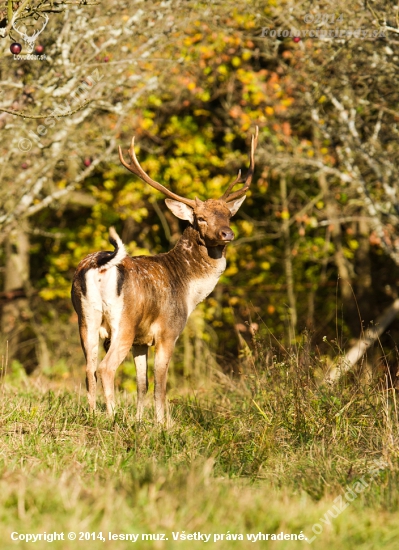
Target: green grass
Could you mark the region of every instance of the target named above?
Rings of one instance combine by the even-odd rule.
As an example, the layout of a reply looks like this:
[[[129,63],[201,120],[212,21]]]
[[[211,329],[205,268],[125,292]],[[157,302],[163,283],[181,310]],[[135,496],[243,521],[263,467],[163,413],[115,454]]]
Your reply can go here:
[[[42,378],[26,379],[15,376],[1,388],[0,507],[0,548],[128,548],[200,548],[205,542],[173,541],[172,532],[212,534],[207,546],[221,549],[234,548],[279,548],[354,549],[397,548],[399,532],[397,518],[399,498],[398,423],[395,395],[380,379],[366,386],[353,377],[332,388],[318,383],[314,375],[318,365],[305,351],[267,362],[258,349],[258,355],[237,382],[216,372],[212,381],[197,381],[198,391],[172,390],[170,408],[173,424],[168,430],[155,426],[150,404],[144,423],[135,423],[135,399],[129,394],[119,394],[119,411],[114,421],[107,419],[102,402],[95,417],[88,413],[85,395],[78,390],[68,389]],[[11,532],[32,533],[102,532],[106,541],[12,542]],[[322,531],[311,545],[304,541],[248,541],[246,535],[262,533],[301,533],[311,539],[314,524],[321,525]],[[337,516],[334,501],[363,477],[369,485]],[[153,542],[139,540],[135,543],[107,539],[109,533],[165,534],[168,540]],[[244,541],[213,540],[214,534],[243,534]],[[381,469],[372,476],[372,469],[377,465]]]

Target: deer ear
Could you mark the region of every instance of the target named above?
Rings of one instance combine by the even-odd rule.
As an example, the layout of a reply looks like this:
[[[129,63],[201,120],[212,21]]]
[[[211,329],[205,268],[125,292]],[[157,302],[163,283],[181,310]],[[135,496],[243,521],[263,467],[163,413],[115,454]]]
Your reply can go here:
[[[189,206],[185,204],[175,200],[169,199],[164,199],[167,206],[171,211],[174,215],[180,219],[189,221],[192,224],[194,224],[194,213],[193,209]]]
[[[230,202],[227,203],[227,207],[228,207],[230,211],[232,216],[234,216],[246,198],[246,195],[244,195],[244,196],[234,201]]]

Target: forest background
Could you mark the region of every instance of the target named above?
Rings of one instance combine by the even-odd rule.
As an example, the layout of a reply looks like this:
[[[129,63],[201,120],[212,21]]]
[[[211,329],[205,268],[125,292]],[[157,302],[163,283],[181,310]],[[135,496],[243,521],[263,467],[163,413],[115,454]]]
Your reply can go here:
[[[240,4],[173,2],[114,4],[59,8],[37,41],[46,60],[15,60],[9,49],[14,30],[2,40],[0,121],[2,140],[0,202],[1,321],[3,344],[8,341],[8,355],[30,373],[36,370],[68,373],[81,363],[76,320],[69,298],[72,275],[79,261],[91,251],[108,249],[107,232],[110,225],[116,226],[131,254],[153,254],[171,249],[183,228],[165,207],[161,196],[130,175],[118,162],[117,145],[126,149],[135,134],[140,160],[150,175],[184,196],[205,198],[218,197],[246,161],[250,135],[258,124],[260,131],[256,173],[248,198],[233,223],[236,239],[228,250],[228,267],[214,293],[193,313],[174,360],[178,372],[194,370],[214,359],[225,372],[239,372],[237,357],[248,352],[254,332],[272,348],[295,344],[306,333],[322,363],[348,349],[397,297],[399,250],[396,166],[398,152],[397,5],[387,12],[384,3],[346,3],[244,2]],[[369,356],[369,363],[396,371],[396,343],[399,324],[396,320]],[[333,38],[308,36],[315,30],[335,33]]]
[[[12,541],[10,533],[68,531],[87,533],[89,540],[53,543],[53,548],[90,548],[91,532],[169,533],[169,542],[155,541],[153,547],[176,548],[170,532],[242,533],[240,548],[254,547],[247,533],[304,533],[316,548],[396,549],[398,535],[399,426],[395,390],[398,359],[399,201],[397,184],[399,100],[399,4],[377,1],[274,1],[197,2],[179,0],[115,2],[11,1],[0,1],[0,284],[1,345],[0,526],[2,548],[26,548],[23,540]],[[84,370],[76,317],[70,301],[71,280],[78,262],[91,251],[110,249],[107,230],[114,225],[132,255],[165,252],[175,244],[184,227],[166,208],[162,196],[121,167],[117,147],[126,151],[134,134],[141,165],[151,176],[179,194],[203,199],[219,197],[241,168],[247,167],[250,136],[259,127],[255,177],[242,208],[232,220],[236,238],[227,251],[227,268],[213,294],[195,309],[176,347],[168,379],[171,425],[166,429],[155,426],[150,406],[141,425],[135,421],[135,370],[130,357],[118,371],[118,414],[110,421],[100,400],[97,415],[89,415],[84,389]],[[31,56],[11,22],[14,15],[31,9],[48,14],[48,21]],[[333,384],[325,383],[328,375],[357,362],[356,367]],[[283,541],[278,548],[307,547],[307,541]],[[10,53],[11,42],[22,42],[21,55]],[[363,346],[368,352],[361,357],[344,355]],[[219,539],[218,549],[231,548],[231,540]],[[103,548],[122,547],[124,543],[107,540]],[[30,31],[45,24],[39,15]]]

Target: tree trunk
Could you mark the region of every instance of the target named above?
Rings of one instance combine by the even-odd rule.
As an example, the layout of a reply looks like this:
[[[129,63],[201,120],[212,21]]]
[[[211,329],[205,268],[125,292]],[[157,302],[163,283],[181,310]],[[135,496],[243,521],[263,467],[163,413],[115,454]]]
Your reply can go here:
[[[372,279],[371,272],[370,249],[370,225],[367,220],[362,220],[359,222],[358,239],[359,246],[356,252],[356,298],[358,303],[361,316],[367,325],[372,317],[372,308],[379,305],[372,302]]]
[[[29,279],[29,240],[26,223],[20,225],[17,229],[10,233],[5,243],[5,261],[4,292],[6,298],[9,297],[3,308],[1,320],[1,325],[2,333],[8,338],[18,330],[18,323],[24,316],[24,312],[27,308],[27,299],[25,293],[25,289]]]
[[[2,308],[1,321],[2,339],[8,342],[9,359],[17,359],[22,362],[25,369],[30,372],[37,366],[36,345],[36,335],[30,323],[32,315],[30,310],[27,292],[30,274],[29,265],[29,252],[30,246],[27,221],[24,221],[8,235],[5,241],[5,263],[4,290],[3,294],[5,301]]]
[[[287,187],[285,175],[280,176],[280,191],[282,203],[282,231],[284,242],[284,256],[285,274],[287,285],[287,295],[290,313],[290,342],[294,339],[296,330],[297,320],[297,314],[296,297],[294,287],[294,281],[291,248],[289,216],[289,212],[287,196]]]

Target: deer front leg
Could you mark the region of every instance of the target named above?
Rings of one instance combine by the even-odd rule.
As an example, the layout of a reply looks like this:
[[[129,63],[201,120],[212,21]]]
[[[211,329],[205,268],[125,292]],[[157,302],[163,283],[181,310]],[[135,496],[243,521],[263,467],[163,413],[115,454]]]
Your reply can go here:
[[[148,351],[148,346],[144,345],[134,345],[133,348],[133,353],[136,369],[137,397],[137,407],[136,420],[141,421],[143,416],[144,408],[144,402],[146,394],[148,390],[148,371],[147,367]]]
[[[155,409],[156,421],[163,424],[165,420],[165,412],[166,390],[168,368],[173,352],[176,339],[160,341],[156,346],[155,351],[155,363],[154,367],[155,385],[154,393],[155,403]]]

